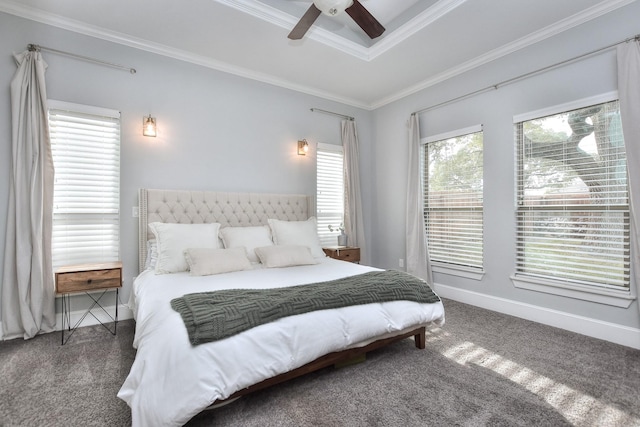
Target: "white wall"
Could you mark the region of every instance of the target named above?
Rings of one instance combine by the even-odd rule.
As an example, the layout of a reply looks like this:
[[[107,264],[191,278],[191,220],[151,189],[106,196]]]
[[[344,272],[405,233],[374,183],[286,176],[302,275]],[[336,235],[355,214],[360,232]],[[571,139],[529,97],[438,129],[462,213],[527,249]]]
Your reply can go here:
[[[427,112],[420,115],[422,137],[479,124],[484,124],[484,216],[485,278],[479,281],[442,274],[434,274],[440,293],[472,303],[542,321],[553,316],[560,320],[548,323],[576,330],[575,324],[583,324],[582,333],[596,325],[611,325],[604,336],[613,330],[636,342],[626,343],[640,347],[640,318],[637,301],[626,309],[514,288],[509,278],[513,273],[515,262],[514,169],[514,148],[513,115],[617,90],[615,52],[610,51],[524,80],[520,82]],[[373,231],[372,254],[375,265],[398,269],[398,258],[405,258],[404,220],[405,192],[401,190],[406,186],[407,138],[407,121],[411,113],[502,81],[631,37],[640,32],[637,20],[629,17],[640,16],[640,4],[635,3],[596,20],[582,25],[545,41],[374,111],[375,151],[371,178],[376,189],[371,220]]]
[[[340,119],[329,115],[310,112],[313,107],[339,112],[356,117],[361,144],[363,169],[368,170],[371,157],[371,113],[366,111],[161,56],[80,35],[6,14],[0,13],[0,160],[0,200],[5,207],[8,200],[11,143],[9,85],[16,68],[11,55],[25,50],[28,42],[137,68],[137,75],[126,72],[45,52],[43,56],[49,65],[46,75],[48,98],[121,110],[121,251],[125,282],[120,301],[127,302],[132,279],[137,273],[137,219],[132,217],[132,207],[137,204],[137,188],[204,189],[222,191],[274,192],[315,194],[315,149],[307,157],[297,156],[297,139],[305,138],[311,143],[341,144]],[[157,139],[141,136],[143,116],[150,113],[157,118],[159,131]],[[3,260],[7,209],[0,210],[0,260]],[[363,178],[365,202],[370,204],[371,188]]]

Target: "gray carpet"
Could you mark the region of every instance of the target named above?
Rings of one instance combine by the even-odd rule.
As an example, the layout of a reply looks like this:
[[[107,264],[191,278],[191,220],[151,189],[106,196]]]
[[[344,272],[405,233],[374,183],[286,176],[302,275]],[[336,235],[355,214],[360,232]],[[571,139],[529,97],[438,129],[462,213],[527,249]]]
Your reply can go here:
[[[445,300],[447,325],[427,335],[427,350],[418,351],[408,339],[368,355],[366,362],[340,369],[326,369],[243,398],[225,407],[201,413],[189,422],[189,426],[476,426],[640,426],[640,351],[451,301]],[[119,323],[118,336],[114,338],[99,326],[80,328],[65,346],[60,346],[60,333],[43,335],[29,341],[16,340],[0,343],[0,426],[123,426],[131,424],[129,408],[115,396],[135,357],[135,351],[131,348],[134,326],[133,320]]]

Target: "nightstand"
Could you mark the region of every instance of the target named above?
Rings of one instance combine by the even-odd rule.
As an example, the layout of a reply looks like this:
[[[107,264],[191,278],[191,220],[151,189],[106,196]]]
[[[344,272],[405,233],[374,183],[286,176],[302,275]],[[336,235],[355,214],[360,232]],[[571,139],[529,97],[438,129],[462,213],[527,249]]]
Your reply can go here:
[[[58,268],[55,273],[56,293],[62,297],[62,346],[66,343],[88,314],[90,314],[112,334],[116,336],[116,331],[118,319],[118,296],[122,283],[122,262],[117,262],[73,265]],[[72,328],[71,323],[70,294],[85,293],[93,302]],[[111,316],[100,303],[101,298],[109,291],[115,290],[115,315]],[[100,308],[113,322],[113,331],[91,311],[95,308]],[[70,331],[65,341],[65,329]]]
[[[324,247],[323,250],[327,256],[331,257],[331,258],[350,262],[359,263],[360,261],[360,247],[336,246],[330,247]]]

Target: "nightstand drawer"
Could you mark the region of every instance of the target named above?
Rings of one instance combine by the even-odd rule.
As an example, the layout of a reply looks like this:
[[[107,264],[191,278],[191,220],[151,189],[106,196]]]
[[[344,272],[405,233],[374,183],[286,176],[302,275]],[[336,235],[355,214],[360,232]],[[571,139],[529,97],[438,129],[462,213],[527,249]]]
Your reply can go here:
[[[323,248],[323,250],[327,256],[332,257],[330,258],[351,262],[360,262],[360,248],[356,247],[331,247],[327,248]]]
[[[121,268],[95,268],[99,266],[87,267],[80,266],[74,271],[60,271],[56,272],[56,293],[65,293],[82,292],[96,290],[100,290],[112,288],[118,288],[122,286],[122,278]]]

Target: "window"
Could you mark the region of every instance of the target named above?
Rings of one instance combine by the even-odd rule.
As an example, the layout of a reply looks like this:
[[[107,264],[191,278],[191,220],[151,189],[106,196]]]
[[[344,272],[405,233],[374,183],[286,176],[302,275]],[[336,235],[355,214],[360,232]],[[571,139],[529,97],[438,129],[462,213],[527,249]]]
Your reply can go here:
[[[116,111],[65,103],[49,101],[49,117],[52,151],[55,170],[52,248],[53,269],[63,265],[96,262],[106,262],[119,260],[120,152],[120,114]]]
[[[343,224],[344,218],[344,183],[343,150],[342,146],[318,143],[317,152],[317,221],[318,233],[320,240],[322,246],[336,246],[338,232],[329,230],[329,225],[335,228]]]
[[[423,156],[424,204],[425,221],[428,243],[428,249],[434,270],[438,271],[438,267],[445,267],[449,269],[481,272],[483,268],[483,135],[480,125],[455,132],[435,136],[425,140]]]
[[[629,214],[626,160],[618,100],[603,102],[596,103],[583,108],[566,108],[560,113],[516,120],[515,126],[517,151],[517,240],[516,277],[544,282],[548,286],[554,286],[590,292],[605,293],[609,290],[628,290],[630,265],[629,250]]]

